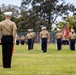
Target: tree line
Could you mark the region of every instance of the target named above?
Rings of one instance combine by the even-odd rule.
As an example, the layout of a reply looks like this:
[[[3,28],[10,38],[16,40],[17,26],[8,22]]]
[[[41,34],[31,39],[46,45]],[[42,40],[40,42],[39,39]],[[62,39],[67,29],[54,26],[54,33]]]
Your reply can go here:
[[[49,31],[51,31],[53,23],[54,24],[56,25],[56,29],[58,27],[62,27],[67,23],[70,25],[68,26],[72,26],[76,27],[75,24],[76,21],[75,20],[73,17],[69,17],[70,12],[73,13],[74,13],[76,9],[74,5],[70,3],[66,3],[65,0],[22,0],[21,5],[20,7],[14,5],[10,5],[10,4],[6,6],[5,4],[0,5],[0,20],[1,22],[4,18],[3,12],[4,13],[6,11],[12,11],[13,13],[12,17],[11,19],[16,22],[17,26],[18,29],[16,30],[21,31],[27,31],[28,28],[32,28],[36,31],[40,31],[42,26],[46,26]],[[64,18],[64,16],[67,16],[67,18],[63,20],[64,21],[58,23],[57,20],[58,17],[60,17]]]

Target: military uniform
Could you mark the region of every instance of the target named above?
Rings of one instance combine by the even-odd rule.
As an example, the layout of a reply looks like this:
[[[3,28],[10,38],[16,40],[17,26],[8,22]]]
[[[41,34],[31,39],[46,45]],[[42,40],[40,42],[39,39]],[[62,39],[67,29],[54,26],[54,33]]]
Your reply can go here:
[[[47,28],[45,27],[43,27],[41,32],[40,33],[40,38],[41,44],[41,48],[43,52],[47,52],[47,40],[49,40],[49,36],[50,36],[47,30],[43,30]]]
[[[75,43],[76,35],[73,31],[72,34],[71,32],[69,36],[70,40],[70,48],[71,50],[75,50]]]
[[[6,18],[4,21],[0,22],[0,30],[2,34],[2,40],[1,38],[2,46],[2,56],[3,60],[2,58],[3,62],[3,67],[6,68],[11,68],[11,64],[12,54],[13,43],[15,38],[16,28],[17,30],[16,24],[9,19]],[[5,14],[5,17],[10,16],[11,16],[12,13],[11,12],[7,12],[3,14]]]
[[[21,37],[21,45],[24,45],[24,40],[25,38],[23,34]]]
[[[66,38],[64,37],[62,37],[62,45],[66,45]]]
[[[32,39],[33,37],[31,33],[31,30],[28,30],[28,32],[26,36],[26,41],[28,45],[28,50],[31,50],[32,48]]]
[[[19,36],[17,36],[16,39],[16,45],[19,45]]]
[[[68,37],[62,37],[62,45],[69,45],[69,41]]]
[[[56,33],[57,45],[57,49],[60,50],[61,50],[62,38],[62,32],[61,34],[60,30],[59,28],[58,33]]]
[[[33,50],[34,44],[35,32],[33,32],[33,29],[31,29],[31,33],[33,37],[32,39],[32,43],[31,47]]]

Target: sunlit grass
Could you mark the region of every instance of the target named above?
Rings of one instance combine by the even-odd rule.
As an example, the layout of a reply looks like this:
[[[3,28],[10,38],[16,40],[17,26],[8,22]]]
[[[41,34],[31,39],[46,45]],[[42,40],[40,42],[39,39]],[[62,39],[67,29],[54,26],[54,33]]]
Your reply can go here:
[[[10,69],[4,69],[2,66],[2,57],[1,46],[0,49],[0,75],[76,75],[76,68],[75,70],[76,66],[76,51],[72,51],[70,50],[68,45],[64,45],[62,46],[62,50],[60,51],[59,52],[56,48],[56,44],[48,44],[48,49],[47,53],[44,53],[41,51],[40,44],[35,44],[34,49],[29,51],[28,49],[27,51],[27,45],[15,45],[14,54],[13,53],[12,64],[12,68]]]

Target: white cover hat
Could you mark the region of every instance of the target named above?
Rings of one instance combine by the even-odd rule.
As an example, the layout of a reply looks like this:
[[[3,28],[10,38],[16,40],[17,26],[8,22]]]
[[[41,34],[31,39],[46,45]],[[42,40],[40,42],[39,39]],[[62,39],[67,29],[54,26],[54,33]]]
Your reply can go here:
[[[41,29],[46,29],[46,27],[42,27]]]
[[[31,29],[28,29],[28,31],[31,31]]]
[[[46,27],[43,27],[44,30]]]
[[[4,15],[7,16],[11,16],[12,14],[12,12],[5,12]]]
[[[73,28],[72,30],[71,28],[71,32],[74,32]]]
[[[59,27],[58,29],[57,27],[57,31],[60,31]]]

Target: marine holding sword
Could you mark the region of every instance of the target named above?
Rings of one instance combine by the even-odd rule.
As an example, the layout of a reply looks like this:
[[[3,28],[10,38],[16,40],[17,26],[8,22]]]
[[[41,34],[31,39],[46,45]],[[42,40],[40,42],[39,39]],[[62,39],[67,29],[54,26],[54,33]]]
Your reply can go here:
[[[13,21],[9,20],[11,19],[12,12],[6,12],[4,13],[5,17],[5,21],[4,19],[1,23],[0,21],[0,31],[2,35],[1,41],[2,45],[2,56],[3,68],[11,68],[12,52],[13,44],[14,44],[16,35],[16,29],[17,29],[16,25]]]

